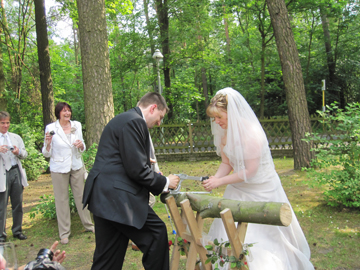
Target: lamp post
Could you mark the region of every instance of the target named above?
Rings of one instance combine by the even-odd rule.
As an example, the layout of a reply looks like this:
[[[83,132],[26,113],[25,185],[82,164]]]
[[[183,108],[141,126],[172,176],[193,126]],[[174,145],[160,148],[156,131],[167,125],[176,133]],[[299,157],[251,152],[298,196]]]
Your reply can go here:
[[[157,68],[158,84],[158,91],[160,95],[162,94],[161,87],[160,77],[159,64],[160,59],[164,58],[163,57],[163,56],[160,51],[159,49],[156,49],[154,54],[153,54],[152,58],[156,60],[157,64]]]

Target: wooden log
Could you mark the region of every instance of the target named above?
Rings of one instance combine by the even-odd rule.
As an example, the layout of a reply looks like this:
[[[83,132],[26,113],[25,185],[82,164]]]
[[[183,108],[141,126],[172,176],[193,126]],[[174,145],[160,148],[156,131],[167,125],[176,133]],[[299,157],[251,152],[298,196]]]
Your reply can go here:
[[[202,218],[221,218],[220,212],[227,208],[231,210],[234,220],[238,222],[243,222],[263,224],[283,226],[287,226],[290,225],[292,219],[292,215],[290,207],[287,203],[269,202],[240,201],[214,197],[202,194],[186,193],[178,193],[180,194],[166,195],[161,195],[164,196],[162,200],[170,196],[173,196],[178,207],[181,207],[180,202],[187,198],[189,199],[191,206],[194,211],[199,212]]]

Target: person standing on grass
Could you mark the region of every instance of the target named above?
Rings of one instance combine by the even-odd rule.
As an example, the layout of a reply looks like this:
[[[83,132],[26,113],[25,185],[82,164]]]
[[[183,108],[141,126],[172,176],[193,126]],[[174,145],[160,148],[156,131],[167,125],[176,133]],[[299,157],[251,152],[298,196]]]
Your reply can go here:
[[[46,126],[44,144],[42,151],[44,156],[50,158],[50,169],[55,199],[56,213],[57,217],[59,234],[62,244],[68,244],[71,231],[71,218],[69,202],[69,184],[71,187],[72,191],[79,216],[84,227],[87,232],[94,232],[94,226],[91,219],[90,212],[86,209],[82,209],[82,198],[84,187],[85,170],[81,155],[86,149],[82,133],[82,127],[80,122],[71,120],[72,113],[71,106],[65,102],[59,102],[55,107],[55,114],[57,121]]]
[[[123,262],[129,241],[133,241],[143,253],[142,262],[145,270],[169,270],[169,253],[167,231],[166,226],[149,205],[149,191],[155,195],[168,191],[168,188],[173,189],[178,185],[179,177],[174,175],[164,176],[154,172],[151,168],[150,151],[151,143],[148,129],[160,124],[168,110],[165,99],[157,93],[153,92],[145,94],[140,100],[138,106],[116,116],[106,125],[101,136],[94,165],[90,172],[85,185],[83,200],[84,207],[88,206],[94,217],[96,246],[93,258],[92,270],[115,270],[122,269]]]
[[[248,223],[244,244],[256,243],[250,249],[252,259],[247,258],[249,269],[256,270],[310,270],[314,269],[310,259],[310,249],[304,234],[297,219],[283,188],[272,159],[266,135],[254,112],[241,94],[232,88],[226,88],[218,91],[212,99],[206,111],[207,115],[211,118],[211,128],[217,153],[221,157],[222,161],[215,175],[201,182],[207,192],[221,186],[227,185],[223,197],[227,199],[245,201],[281,202],[290,205],[292,216],[291,224],[287,227]],[[221,219],[216,218],[212,224],[208,236],[211,241],[217,240],[221,242],[228,240],[224,225]],[[224,266],[219,269],[229,269]]]
[[[28,154],[25,148],[24,142],[20,136],[14,133],[8,132],[10,125],[10,113],[1,110],[0,115],[0,157],[1,161],[0,172],[0,242],[6,242],[7,235],[5,231],[6,227],[6,215],[9,196],[11,201],[13,222],[12,228],[13,236],[21,240],[25,240],[27,239],[22,230],[23,210],[22,206],[23,198],[23,191],[24,187],[28,186],[27,177],[20,160],[26,158]]]

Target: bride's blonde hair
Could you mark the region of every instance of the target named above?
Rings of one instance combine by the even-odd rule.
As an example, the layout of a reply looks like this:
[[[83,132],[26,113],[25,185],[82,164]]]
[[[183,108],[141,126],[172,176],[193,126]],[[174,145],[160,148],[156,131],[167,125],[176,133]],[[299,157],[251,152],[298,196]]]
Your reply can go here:
[[[227,112],[227,108],[228,104],[227,95],[221,94],[217,94],[211,99],[210,103],[207,108],[206,113],[209,117],[213,118],[218,115],[219,115],[221,111]]]

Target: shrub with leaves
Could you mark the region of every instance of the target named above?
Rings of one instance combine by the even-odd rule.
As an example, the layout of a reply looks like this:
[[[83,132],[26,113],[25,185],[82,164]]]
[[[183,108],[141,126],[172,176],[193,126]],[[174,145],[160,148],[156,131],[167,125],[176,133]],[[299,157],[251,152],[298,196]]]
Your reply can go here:
[[[227,252],[222,249],[226,248],[230,248],[230,244],[229,241],[221,242],[221,243],[216,239],[214,239],[214,245],[206,245],[205,248],[210,252],[206,255],[208,258],[205,263],[209,263],[214,264],[214,270],[219,270],[218,266],[220,265],[222,268],[226,263],[230,263],[231,269],[239,269],[244,266],[247,268],[247,263],[245,259],[245,256],[249,254],[248,247],[252,247],[254,245],[252,244],[244,244],[243,250],[238,259],[234,256],[230,256],[226,254],[223,254]]]
[[[56,216],[56,212],[55,199],[53,195],[49,195],[43,194],[45,195],[40,196],[40,203],[31,209],[29,214],[30,218],[34,218],[39,214],[43,216],[44,218],[49,219],[55,219],[57,215]],[[69,200],[70,212],[71,214],[76,213],[77,213],[77,210],[73,194],[70,187],[69,188]]]
[[[97,152],[97,147],[99,146],[95,143],[92,144],[82,155],[85,166],[87,171],[90,171],[93,166]]]
[[[26,173],[28,180],[37,180],[40,175],[44,172],[48,165],[43,155],[36,147],[35,142],[43,139],[43,135],[39,132],[35,131],[27,122],[26,118],[24,118],[22,124],[11,124],[10,131],[17,134],[22,137],[25,145],[25,148],[28,153],[27,158],[21,161],[23,166],[26,171]]]
[[[319,145],[328,145],[325,147],[319,147],[311,150],[316,151],[316,157],[311,163],[312,168],[306,169],[309,173],[309,176],[313,179],[312,186],[326,187],[325,195],[325,199],[330,206],[340,206],[360,208],[360,103],[348,104],[343,111],[335,103],[327,107],[326,112],[319,112],[324,119],[320,121],[330,130],[333,128],[334,132],[328,136],[313,134],[309,135],[305,140],[314,142]]]

